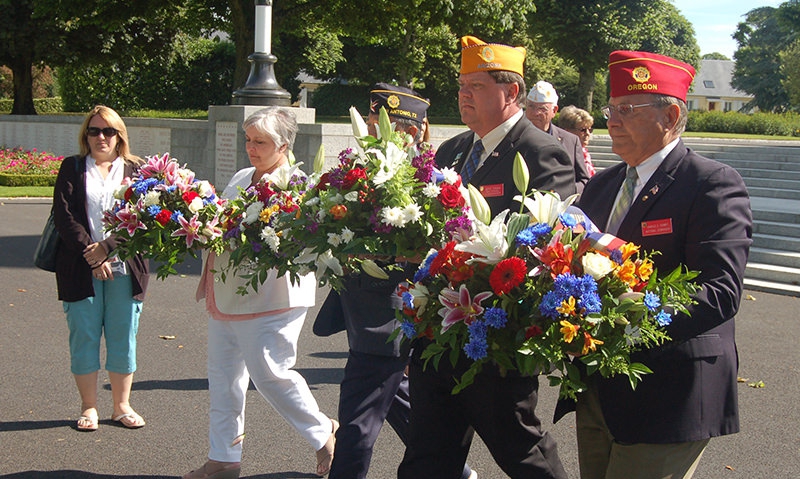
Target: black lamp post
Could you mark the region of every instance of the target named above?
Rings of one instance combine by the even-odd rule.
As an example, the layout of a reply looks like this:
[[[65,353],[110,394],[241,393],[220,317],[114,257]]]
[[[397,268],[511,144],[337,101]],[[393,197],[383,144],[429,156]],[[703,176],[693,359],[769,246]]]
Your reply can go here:
[[[248,57],[251,67],[248,79],[243,87],[233,92],[232,97],[232,104],[237,105],[291,106],[291,94],[280,86],[275,77],[274,68],[277,58],[270,52],[271,26],[271,0],[255,0],[255,45],[254,52]]]

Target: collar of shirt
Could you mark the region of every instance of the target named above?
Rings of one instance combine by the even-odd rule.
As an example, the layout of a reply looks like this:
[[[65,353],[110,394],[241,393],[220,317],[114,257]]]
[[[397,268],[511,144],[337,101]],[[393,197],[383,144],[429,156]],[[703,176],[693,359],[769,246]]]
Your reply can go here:
[[[501,142],[511,130],[524,115],[524,111],[521,110],[481,138],[475,134],[473,140],[473,144],[479,140],[483,141],[484,152],[481,156],[481,161],[478,167],[482,166],[488,157],[498,146]]]
[[[663,161],[675,147],[680,139],[677,138],[671,142],[636,167],[638,179],[634,192],[634,197],[635,199]]]

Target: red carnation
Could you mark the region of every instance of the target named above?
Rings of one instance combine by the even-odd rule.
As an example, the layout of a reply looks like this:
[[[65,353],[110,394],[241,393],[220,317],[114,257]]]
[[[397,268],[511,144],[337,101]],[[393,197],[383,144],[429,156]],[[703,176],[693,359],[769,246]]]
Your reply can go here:
[[[503,260],[498,263],[490,274],[489,281],[494,293],[499,296],[508,293],[514,288],[520,285],[526,276],[527,270],[526,262],[522,258],[516,257],[511,257]]]
[[[343,182],[343,189],[350,189],[360,180],[367,180],[367,175],[366,170],[362,167],[356,167],[346,173]]]
[[[447,208],[462,208],[465,204],[465,200],[457,186],[449,183],[443,183],[441,187],[441,191],[438,197],[439,201]]]
[[[163,226],[167,226],[166,225],[170,220],[172,214],[169,210],[163,209],[154,217],[156,221]]]
[[[131,196],[132,196],[134,191],[132,187],[130,187],[125,191],[124,196],[124,198],[126,202],[130,200]]]

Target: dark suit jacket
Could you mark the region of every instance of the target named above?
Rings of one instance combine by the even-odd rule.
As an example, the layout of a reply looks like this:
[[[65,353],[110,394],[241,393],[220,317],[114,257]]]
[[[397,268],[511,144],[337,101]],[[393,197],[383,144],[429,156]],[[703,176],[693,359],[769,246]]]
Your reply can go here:
[[[61,239],[56,258],[56,277],[59,300],[71,302],[79,301],[94,295],[91,268],[83,257],[83,251],[92,241],[86,207],[86,170],[80,163],[76,169],[76,162],[84,162],[85,158],[77,155],[63,159],[56,182],[53,201],[55,225]],[[149,278],[149,262],[138,255],[126,261],[132,280],[133,298],[143,301]],[[113,235],[101,242],[110,253],[118,244],[117,238]],[[134,172],[134,167],[126,163],[124,175],[130,177]]]
[[[553,137],[541,131],[523,117],[516,124],[470,179],[470,183],[482,192],[491,209],[492,217],[505,209],[518,208],[518,203],[513,203],[513,197],[519,194],[513,182],[513,163],[516,153],[520,152],[527,163],[530,174],[529,188],[558,192],[562,199],[576,192],[573,162],[567,153]],[[474,135],[473,131],[467,131],[444,142],[436,152],[435,161],[439,167],[451,167],[459,173],[468,156],[473,144]]]
[[[667,331],[673,340],[664,346],[637,353],[634,359],[642,362],[653,370],[653,374],[646,375],[634,392],[624,376],[597,381],[605,421],[616,440],[633,443],[669,443],[693,441],[738,432],[737,372],[738,358],[734,335],[734,318],[740,304],[743,276],[752,236],[752,216],[748,193],[740,174],[733,168],[697,155],[680,141],[655,172],[636,199],[620,226],[616,236],[642,246],[642,250],[657,250],[663,253],[652,258],[659,273],[666,275],[680,264],[701,272],[697,280],[704,288],[695,298],[699,303],[689,308],[691,316],[675,315]],[[605,225],[617,193],[625,177],[625,163],[598,172],[586,186],[578,205],[598,225]],[[648,235],[644,222],[672,223],[663,234]]]
[[[590,178],[588,171],[585,164],[582,146],[579,136],[562,129],[551,123],[549,134],[557,139],[572,158],[574,167],[576,188],[578,193],[582,193],[583,189]]]

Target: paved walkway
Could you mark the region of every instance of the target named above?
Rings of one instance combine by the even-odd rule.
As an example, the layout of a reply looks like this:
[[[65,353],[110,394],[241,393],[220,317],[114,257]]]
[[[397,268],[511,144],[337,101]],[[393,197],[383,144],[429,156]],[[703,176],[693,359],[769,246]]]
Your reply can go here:
[[[203,308],[192,300],[198,279],[199,263],[194,261],[182,266],[183,275],[152,283],[142,318],[139,336],[139,369],[135,376],[132,404],[147,420],[146,428],[128,431],[104,419],[96,433],[80,433],[73,428],[81,405],[68,367],[67,332],[60,303],[56,300],[53,275],[33,268],[30,258],[49,208],[48,201],[0,200],[0,393],[0,478],[174,478],[201,464],[207,451],[208,398],[205,368],[206,322]],[[711,440],[695,479],[787,479],[796,477],[800,467],[800,364],[798,298],[748,292],[737,322],[742,381],[739,392],[742,433]],[[314,453],[253,389],[248,393],[247,434],[242,478],[260,479],[313,478]],[[309,319],[301,338],[297,369],[305,376],[324,412],[336,414],[338,389],[346,356],[346,338],[341,334],[326,339],[313,336]],[[553,426],[549,421],[556,400],[555,390],[543,384],[539,412],[559,443],[560,453],[571,478],[578,478],[573,415]],[[374,479],[393,479],[404,448],[388,426],[379,437],[370,477]],[[484,479],[505,478],[480,441],[476,441],[468,460]],[[110,389],[103,373],[100,406],[101,419],[111,415]],[[748,387],[748,383],[764,382],[764,388]]]

